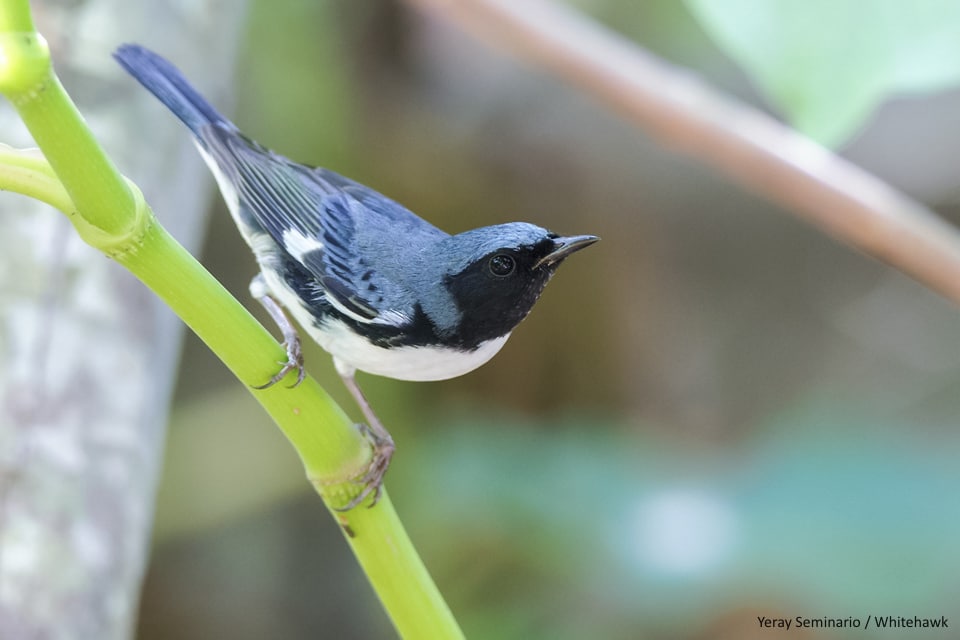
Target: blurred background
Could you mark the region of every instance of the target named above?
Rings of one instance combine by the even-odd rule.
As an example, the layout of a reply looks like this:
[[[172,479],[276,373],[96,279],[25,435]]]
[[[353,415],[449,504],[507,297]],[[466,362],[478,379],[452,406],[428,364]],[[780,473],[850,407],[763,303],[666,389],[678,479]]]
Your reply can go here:
[[[395,1],[252,0],[233,80],[235,120],[249,136],[294,159],[331,168],[388,194],[448,232],[522,219],[568,234],[597,233],[604,241],[566,263],[531,316],[492,363],[459,380],[416,384],[365,377],[360,382],[399,446],[387,483],[401,518],[469,638],[570,638],[742,639],[778,637],[758,626],[757,617],[947,616],[960,627],[960,432],[960,319],[955,306],[896,272],[841,245],[691,159],[664,148],[583,94]],[[158,505],[151,565],[143,590],[138,639],[391,638],[391,626],[288,444],[248,394],[192,335],[182,352]],[[959,216],[960,91],[947,89],[885,100],[840,146],[839,152],[955,221]],[[691,69],[721,90],[769,111],[769,101],[707,32],[689,5],[671,0],[581,0],[576,6],[659,56]],[[243,301],[256,267],[218,197],[213,198],[202,262]],[[307,366],[353,416],[360,418],[323,351],[308,346]],[[791,630],[790,638],[848,638],[852,631]],[[904,629],[856,637],[915,637]]]

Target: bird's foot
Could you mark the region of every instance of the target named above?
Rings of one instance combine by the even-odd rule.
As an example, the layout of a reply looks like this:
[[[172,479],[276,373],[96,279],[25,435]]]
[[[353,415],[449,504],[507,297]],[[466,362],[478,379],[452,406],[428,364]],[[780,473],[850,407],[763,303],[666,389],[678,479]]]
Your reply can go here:
[[[368,466],[363,472],[354,478],[352,482],[362,486],[361,492],[345,506],[333,509],[342,512],[351,510],[365,501],[368,497],[373,496],[368,508],[374,507],[381,497],[383,481],[395,450],[394,441],[386,430],[378,431],[365,424],[361,423],[356,425],[373,449],[372,457]]]
[[[285,362],[280,362],[282,368],[263,385],[251,385],[255,389],[262,390],[270,387],[277,383],[285,377],[292,371],[296,370],[298,374],[296,381],[290,387],[292,388],[297,386],[302,382],[306,375],[305,371],[303,354],[299,338],[294,334],[284,341],[283,345],[286,351],[287,359]]]
[[[286,362],[279,362],[283,367],[265,384],[252,387],[256,389],[265,389],[274,385],[295,369],[298,373],[297,380],[292,384],[291,388],[299,385],[305,377],[304,361],[299,337],[296,330],[284,313],[280,305],[270,294],[265,280],[262,274],[257,274],[250,283],[250,294],[263,306],[280,330],[284,339],[283,345],[286,351]]]

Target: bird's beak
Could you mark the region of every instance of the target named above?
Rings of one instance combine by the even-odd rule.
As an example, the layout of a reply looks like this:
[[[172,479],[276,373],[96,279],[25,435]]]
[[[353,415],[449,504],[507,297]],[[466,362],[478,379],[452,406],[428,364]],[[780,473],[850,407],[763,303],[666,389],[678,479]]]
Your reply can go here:
[[[555,246],[553,250],[535,263],[533,269],[557,264],[571,254],[596,242],[601,238],[591,235],[579,235],[581,236],[559,237],[553,239]]]

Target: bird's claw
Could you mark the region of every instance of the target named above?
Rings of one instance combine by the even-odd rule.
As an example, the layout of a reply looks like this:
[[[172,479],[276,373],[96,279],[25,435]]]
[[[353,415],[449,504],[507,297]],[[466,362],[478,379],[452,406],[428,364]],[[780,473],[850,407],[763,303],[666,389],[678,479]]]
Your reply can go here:
[[[373,450],[372,457],[368,466],[365,470],[350,481],[363,487],[359,494],[343,507],[334,508],[334,510],[342,512],[349,511],[364,502],[368,497],[373,496],[368,508],[372,508],[379,500],[381,496],[384,477],[388,469],[395,450],[393,439],[387,434],[383,435],[377,433],[366,424],[361,423],[356,426],[370,443]]]
[[[253,386],[254,389],[262,390],[270,387],[277,383],[289,374],[292,370],[297,370],[298,374],[297,379],[290,387],[292,388],[297,386],[302,382],[306,375],[302,350],[299,338],[294,336],[290,339],[285,341],[283,345],[286,351],[287,359],[285,362],[280,362],[282,368],[263,385]]]

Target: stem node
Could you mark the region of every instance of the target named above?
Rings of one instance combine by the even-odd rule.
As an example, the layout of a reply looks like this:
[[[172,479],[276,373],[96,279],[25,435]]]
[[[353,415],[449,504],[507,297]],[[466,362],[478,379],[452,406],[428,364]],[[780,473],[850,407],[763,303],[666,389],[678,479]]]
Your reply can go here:
[[[0,32],[0,92],[9,97],[14,104],[18,106],[31,100],[41,93],[46,85],[51,66],[49,48],[45,39],[37,32]]]

